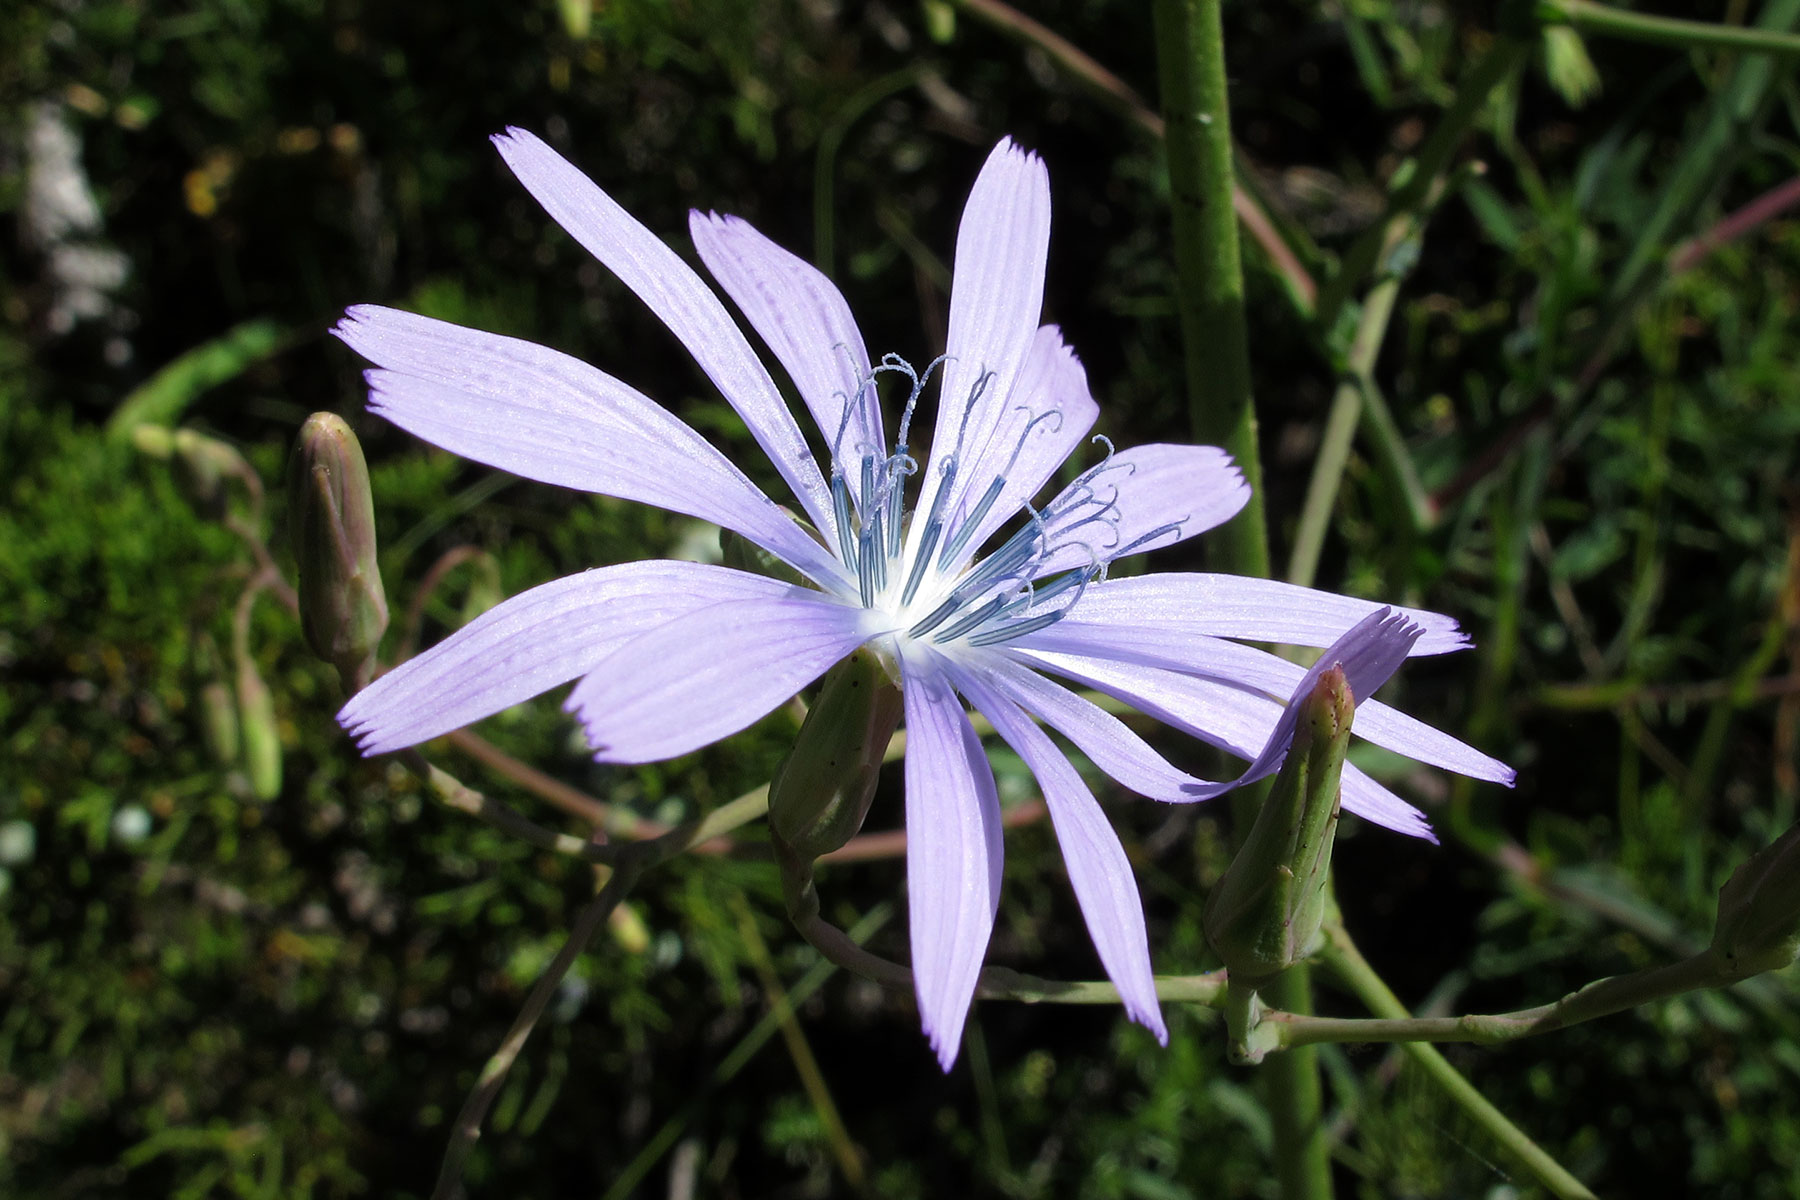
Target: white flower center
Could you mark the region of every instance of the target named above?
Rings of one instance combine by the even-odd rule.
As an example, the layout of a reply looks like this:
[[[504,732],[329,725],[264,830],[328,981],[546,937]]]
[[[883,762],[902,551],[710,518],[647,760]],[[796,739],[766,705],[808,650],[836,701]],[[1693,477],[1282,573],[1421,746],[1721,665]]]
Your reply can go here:
[[[893,451],[866,445],[855,458],[834,449],[831,484],[838,535],[836,551],[855,583],[840,597],[887,619],[894,642],[916,641],[942,649],[1003,643],[1061,620],[1089,583],[1105,576],[1105,562],[1130,548],[1118,546],[1118,489],[1099,482],[1112,457],[1083,474],[1042,514],[1017,497],[1029,515],[1027,523],[984,559],[967,562],[970,546],[1002,497],[1029,438],[1059,428],[1063,415],[1053,408],[1029,413],[1004,464],[995,455],[967,456],[969,461],[1000,468],[985,482],[960,478],[966,450],[963,441],[970,415],[995,376],[983,371],[964,404],[955,447],[939,456],[938,479],[922,481],[918,499],[925,509],[905,510],[905,480],[920,471],[907,442],[912,415],[931,368],[922,377],[902,359],[890,353],[863,384],[872,387],[875,373],[903,374],[912,384]],[[850,399],[838,440],[850,422]],[[1050,568],[1053,557],[1070,570]]]

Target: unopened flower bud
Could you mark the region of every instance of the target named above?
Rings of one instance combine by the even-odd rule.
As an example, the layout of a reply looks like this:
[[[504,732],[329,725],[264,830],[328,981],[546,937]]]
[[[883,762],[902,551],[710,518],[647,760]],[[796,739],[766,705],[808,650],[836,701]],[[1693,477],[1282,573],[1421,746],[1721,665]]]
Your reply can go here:
[[[1753,855],[1737,869],[1721,888],[1718,914],[1711,946],[1712,954],[1740,978],[1789,966],[1800,956],[1800,825],[1795,825],[1773,844]]]
[[[223,766],[235,765],[239,756],[239,728],[236,702],[217,650],[211,638],[203,635],[196,640],[196,669],[202,679],[198,698],[204,744],[217,763]]]
[[[1567,25],[1549,25],[1544,28],[1542,36],[1545,69],[1548,80],[1568,105],[1579,108],[1601,91],[1601,79],[1579,32]]]
[[[303,626],[309,645],[323,659],[334,664],[350,681],[370,663],[388,621],[388,609],[377,566],[373,501],[366,463],[357,439],[344,421],[330,413],[316,413],[303,425],[290,466],[289,485],[290,532],[299,569],[299,593]]]
[[[237,760],[240,747],[238,716],[235,699],[229,686],[222,681],[214,680],[202,685],[199,696],[204,744],[217,763],[227,765]]]
[[[1238,854],[1208,898],[1203,919],[1208,940],[1223,959],[1233,983],[1256,988],[1314,952],[1329,902],[1327,883],[1332,848],[1339,819],[1339,785],[1353,718],[1354,700],[1343,670],[1334,666],[1321,674],[1311,692],[1300,701],[1295,736],[1272,788]]]
[[[859,649],[827,672],[819,695],[808,711],[792,750],[776,772],[769,789],[769,816],[774,836],[806,863],[843,845],[860,829],[873,796],[884,754],[903,711],[902,697],[873,653]]]

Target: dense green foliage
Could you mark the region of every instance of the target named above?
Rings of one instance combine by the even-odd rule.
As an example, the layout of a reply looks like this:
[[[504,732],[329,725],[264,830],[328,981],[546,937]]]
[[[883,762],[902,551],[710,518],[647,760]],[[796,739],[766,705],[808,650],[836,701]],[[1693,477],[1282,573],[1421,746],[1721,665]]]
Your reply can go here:
[[[357,362],[322,331],[345,304],[377,300],[544,342],[598,363],[683,414],[764,483],[774,475],[656,319],[541,214],[484,141],[507,123],[536,129],[684,251],[688,207],[737,212],[839,279],[873,348],[924,360],[942,343],[949,248],[963,195],[989,145],[1008,132],[1048,160],[1056,208],[1047,309],[1084,358],[1107,432],[1124,444],[1186,437],[1165,192],[1157,144],[1037,48],[1019,46],[960,6],[718,0],[402,5],[346,0],[202,0],[180,13],[134,0],[27,6],[0,33],[0,205],[17,229],[0,252],[0,1194],[22,1197],[426,1195],[460,1101],[595,882],[589,867],[525,847],[431,801],[398,763],[361,761],[331,719],[342,695],[272,587],[243,603],[264,540],[287,570],[280,503],[211,495],[106,422],[124,403],[234,446],[271,491],[304,415],[328,408],[353,421],[372,462],[396,656],[421,582],[446,553],[461,557],[417,611],[425,645],[502,596],[590,565],[707,547],[711,532],[688,520],[494,475],[362,416]],[[1510,1010],[1705,943],[1719,882],[1795,819],[1800,792],[1800,224],[1778,214],[1674,273],[1668,251],[1790,178],[1800,157],[1800,92],[1792,75],[1721,55],[1590,39],[1602,91],[1571,105],[1569,41],[1560,35],[1485,110],[1423,235],[1383,264],[1405,277],[1376,377],[1439,518],[1416,528],[1394,472],[1360,440],[1335,507],[1319,585],[1456,613],[1480,649],[1408,669],[1396,700],[1521,768],[1517,791],[1454,786],[1428,770],[1394,780],[1438,822],[1441,848],[1349,825],[1335,860],[1347,925],[1407,1002],[1445,1012]],[[505,1088],[468,1175],[473,1195],[818,1196],[847,1191],[822,1104],[771,1030],[763,974],[810,991],[797,1021],[877,1196],[1272,1196],[1254,1071],[1226,1066],[1213,1014],[1171,1006],[1167,1050],[1113,1010],[981,1003],[955,1072],[937,1072],[907,997],[823,971],[782,920],[776,877],[749,829],[743,856],[692,856],[653,873],[574,971]],[[1600,1194],[1786,1198],[1800,1188],[1800,1010],[1792,970],[1501,1049],[1449,1054],[1500,1107]],[[1495,30],[1451,3],[1289,3],[1227,6],[1235,125],[1254,183],[1323,281]],[[1360,1047],[1326,1053],[1342,1195],[1532,1195],[1532,1186],[1398,1057]],[[594,766],[552,697],[481,726],[507,752],[630,813],[673,822],[766,782],[796,729],[788,711],[708,751],[644,769]],[[1252,346],[1276,561],[1285,561],[1348,329],[1315,336],[1256,253],[1249,258]],[[1160,808],[1101,788],[1138,867],[1159,972],[1208,969],[1199,911],[1224,862],[1226,813]],[[75,239],[118,249],[130,271],[94,316],[62,324],[54,247],[29,231],[30,129],[52,112],[73,131],[104,222]],[[1047,825],[1014,831],[992,961],[1062,978],[1099,974]],[[1155,51],[1145,5],[1057,0],[1032,14],[1152,97]],[[897,858],[821,870],[827,912],[904,959],[903,867]],[[442,745],[435,759],[547,824],[586,831],[539,796]],[[1003,799],[1028,800],[1031,777],[996,749]],[[898,770],[891,768],[869,828],[898,825]],[[279,777],[244,755],[258,730],[279,741]],[[1659,5],[1721,21],[1745,5]],[[1204,565],[1191,543],[1156,565]],[[1176,761],[1208,761],[1159,733]]]

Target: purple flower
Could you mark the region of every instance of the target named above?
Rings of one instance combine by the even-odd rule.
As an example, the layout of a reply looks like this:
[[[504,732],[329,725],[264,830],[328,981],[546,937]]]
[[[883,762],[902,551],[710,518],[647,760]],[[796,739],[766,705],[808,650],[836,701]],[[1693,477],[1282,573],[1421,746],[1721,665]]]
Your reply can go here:
[[[555,350],[385,308],[354,306],[333,332],[369,360],[370,409],[437,446],[528,478],[656,505],[730,528],[790,564],[815,585],[808,589],[715,565],[657,560],[598,568],[523,592],[377,681],[346,704],[339,719],[369,755],[420,743],[574,679],[568,702],[602,763],[640,763],[685,754],[751,725],[860,645],[872,644],[904,691],[910,933],[917,995],[926,1033],[946,1069],[954,1059],[996,913],[1003,860],[996,782],[961,700],[984,714],[1039,779],[1094,946],[1131,1016],[1164,1039],[1141,907],[1126,854],[1086,783],[1039,724],[1053,728],[1126,789],[1167,802],[1200,800],[1277,766],[1293,727],[1283,698],[1303,691],[1303,669],[1231,638],[1332,648],[1378,686],[1406,654],[1438,654],[1468,645],[1452,619],[1418,611],[1387,615],[1370,603],[1259,579],[1196,573],[1104,580],[1107,563],[1200,534],[1236,514],[1249,492],[1228,456],[1216,448],[1154,443],[1104,455],[1039,509],[1030,502],[1085,437],[1098,414],[1081,366],[1054,326],[1039,326],[1051,205],[1043,163],[1003,139],[978,177],[959,226],[947,353],[921,372],[892,354],[872,363],[843,297],[823,275],[735,218],[692,212],[689,228],[701,258],[791,376],[831,455],[823,474],[766,369],[715,293],[675,253],[537,137],[514,128],[493,139],[509,166],[551,216],[653,308],[741,416],[819,534],[812,537],[696,432],[626,384]],[[1253,763],[1241,780],[1212,784],[1174,768],[1120,721],[1050,675],[1090,686]],[[1373,700],[1364,704],[1355,731],[1399,753],[1470,776],[1511,783],[1510,768]],[[1429,837],[1423,816],[1363,773],[1345,768],[1343,807],[1389,828]],[[935,373],[940,414],[923,467],[913,452],[915,407]],[[887,440],[875,383],[896,376],[908,392],[894,441]]]

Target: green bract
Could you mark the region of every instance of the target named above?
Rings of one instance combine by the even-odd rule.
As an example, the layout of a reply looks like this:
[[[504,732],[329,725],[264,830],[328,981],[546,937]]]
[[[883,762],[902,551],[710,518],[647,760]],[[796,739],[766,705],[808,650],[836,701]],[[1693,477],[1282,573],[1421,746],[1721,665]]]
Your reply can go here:
[[[774,835],[807,862],[842,846],[860,829],[876,786],[884,754],[902,713],[902,698],[873,653],[865,649],[852,653],[827,673],[819,695],[808,712],[792,751],[777,770],[769,789],[769,817]]]
[[[1311,694],[1302,703],[1293,744],[1242,848],[1208,898],[1203,920],[1207,937],[1225,963],[1233,983],[1256,988],[1314,952],[1328,901],[1327,878],[1339,813],[1339,782],[1350,735],[1354,704],[1343,670],[1335,667],[1321,675]]]

